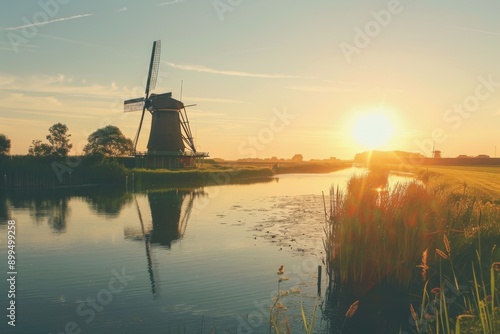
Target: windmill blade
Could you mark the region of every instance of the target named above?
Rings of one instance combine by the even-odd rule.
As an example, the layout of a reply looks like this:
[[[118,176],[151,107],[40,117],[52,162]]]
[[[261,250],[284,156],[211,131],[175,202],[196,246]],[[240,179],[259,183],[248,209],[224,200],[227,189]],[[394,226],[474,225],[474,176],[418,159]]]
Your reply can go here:
[[[146,87],[145,94],[147,99],[150,91],[155,89],[156,85],[157,79],[160,60],[161,48],[161,41],[157,39],[153,44],[152,52]]]
[[[134,139],[133,154],[135,154],[138,141],[142,125],[146,108],[146,104],[144,103],[143,109],[140,121],[138,130],[137,131],[136,135]]]
[[[130,112],[140,110],[144,108],[145,99],[143,98],[135,98],[137,99],[132,99],[124,101],[124,112]]]
[[[157,282],[159,281],[156,269],[154,264],[155,262],[153,258],[153,252],[151,248],[150,236],[146,233],[141,213],[138,202],[136,196],[134,196],[136,207],[137,210],[142,232],[144,238],[147,261],[148,272],[150,277],[150,282],[153,296],[156,300],[160,295],[159,286]]]

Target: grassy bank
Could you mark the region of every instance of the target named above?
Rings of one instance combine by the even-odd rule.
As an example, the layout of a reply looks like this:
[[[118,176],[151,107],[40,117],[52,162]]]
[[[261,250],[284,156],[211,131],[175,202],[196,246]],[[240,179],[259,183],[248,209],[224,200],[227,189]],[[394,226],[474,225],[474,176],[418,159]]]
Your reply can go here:
[[[491,178],[475,179],[473,173],[497,174],[489,170],[471,170],[467,185],[460,178],[461,172],[447,168],[444,173],[432,170],[422,170],[419,174],[425,182],[414,182],[387,190],[382,184],[386,175],[382,167],[366,176],[352,178],[344,192],[333,189],[331,193],[329,218],[325,230],[325,247],[328,271],[333,279],[337,328],[343,327],[346,322],[356,327],[362,322],[370,323],[372,333],[396,333],[403,328],[407,332],[430,333],[458,333],[456,325],[461,325],[460,332],[466,333],[467,324],[460,324],[461,317],[469,316],[481,320],[481,325],[485,333],[496,333],[490,330],[495,322],[494,315],[498,312],[498,273],[491,269],[494,263],[500,260],[500,253],[496,245],[500,239],[500,206],[493,201],[498,195],[487,181]],[[355,312],[347,312],[352,304],[357,306]],[[493,318],[487,325],[481,319],[486,317]],[[484,301],[489,298],[497,301],[488,304]]]
[[[142,188],[158,188],[181,184],[195,186],[227,184],[269,179],[274,175],[288,173],[324,173],[339,170],[351,166],[336,161],[332,162],[286,162],[278,164],[274,163],[246,162],[228,162],[222,163],[206,162],[195,168],[167,170],[163,169],[143,169],[127,168],[117,160],[105,158],[85,157],[73,157],[66,159],[47,157],[15,156],[17,157],[3,157],[0,163],[0,187],[13,188],[56,188],[89,185],[126,185]]]
[[[244,167],[259,167],[272,169],[275,174],[307,173],[327,173],[351,167],[353,163],[344,162],[334,159],[336,160],[312,161],[293,161],[289,160],[277,161],[264,161],[260,160],[256,161],[232,161],[212,163],[212,166],[237,168]]]
[[[232,167],[216,166],[207,166],[194,169],[176,170],[162,170],[134,169],[129,171],[130,177],[133,178],[135,186],[139,189],[146,188],[159,188],[179,184],[195,186],[214,185],[221,185],[247,182],[254,182],[262,180],[270,180],[274,174],[271,169],[264,167],[240,167],[236,168]]]
[[[57,188],[73,186],[92,185],[124,184],[127,173],[127,169],[115,161],[111,160],[101,160],[97,161],[90,157],[78,157],[65,159],[61,158],[47,157],[16,156],[14,157],[2,157],[0,164],[0,187],[9,188]]]

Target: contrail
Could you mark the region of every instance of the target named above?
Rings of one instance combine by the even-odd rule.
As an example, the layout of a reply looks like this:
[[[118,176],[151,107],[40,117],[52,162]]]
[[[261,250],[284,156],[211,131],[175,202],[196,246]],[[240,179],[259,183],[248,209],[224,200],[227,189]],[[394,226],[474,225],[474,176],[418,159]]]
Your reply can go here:
[[[8,27],[3,30],[17,30],[30,27],[38,26],[42,26],[48,24],[59,22],[76,19],[95,15],[93,14],[81,14],[79,15],[78,15],[62,18],[55,19],[46,21],[47,22],[37,22],[15,27]]]
[[[189,65],[177,64],[165,61],[165,63],[172,67],[184,70],[224,75],[230,76],[251,77],[259,78],[282,79],[310,79],[313,77],[306,77],[293,75],[279,74],[254,73],[238,71],[220,70],[198,65]]]
[[[500,36],[500,33],[488,31],[476,29],[464,27],[457,26],[445,24],[440,24],[440,25],[457,29],[467,31],[474,32],[491,35]]]

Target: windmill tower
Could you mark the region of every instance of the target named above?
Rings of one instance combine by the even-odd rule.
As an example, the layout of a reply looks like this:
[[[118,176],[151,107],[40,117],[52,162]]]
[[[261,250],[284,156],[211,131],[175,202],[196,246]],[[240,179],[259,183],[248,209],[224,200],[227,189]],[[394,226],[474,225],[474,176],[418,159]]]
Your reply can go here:
[[[440,159],[441,157],[441,153],[443,153],[439,150],[435,150],[434,143],[433,141],[433,147],[432,154],[434,159]]]
[[[138,98],[124,101],[124,111],[127,112],[142,110],[139,126],[134,140],[133,153],[136,157],[136,166],[150,168],[168,168],[191,167],[195,165],[196,158],[208,157],[208,153],[201,152],[197,152],[194,142],[189,123],[185,106],[181,101],[172,98],[172,93],[154,94],[149,93],[155,89],[160,61],[161,43],[159,40],[153,43],[152,51],[145,91],[145,97]],[[146,109],[149,111],[152,117],[150,134],[147,146],[148,150],[146,153],[138,153],[136,150]]]

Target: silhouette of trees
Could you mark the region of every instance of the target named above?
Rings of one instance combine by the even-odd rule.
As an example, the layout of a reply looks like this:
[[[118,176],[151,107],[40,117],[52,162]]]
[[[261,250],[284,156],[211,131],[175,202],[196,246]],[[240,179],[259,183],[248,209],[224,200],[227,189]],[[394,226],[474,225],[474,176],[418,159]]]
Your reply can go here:
[[[68,127],[64,124],[60,123],[56,123],[49,128],[49,133],[46,137],[49,143],[49,144],[44,143],[40,140],[33,140],[28,152],[28,155],[37,156],[43,156],[66,157],[73,145],[69,143],[69,138],[72,134],[68,134]]]
[[[0,156],[8,155],[10,152],[11,144],[11,140],[4,135],[5,134],[0,134]]]
[[[47,144],[42,142],[42,141],[38,139],[32,141],[32,146],[30,146],[28,151],[28,155],[35,156],[47,156],[51,155],[52,150],[51,146]]]
[[[291,160],[293,161],[302,162],[303,160],[303,155],[301,154],[295,154],[292,158]]]
[[[117,156],[129,154],[133,148],[133,143],[131,139],[125,137],[119,128],[115,126],[109,125],[99,129],[88,136],[88,144],[84,148],[84,153],[87,155],[100,154],[106,156]]]

